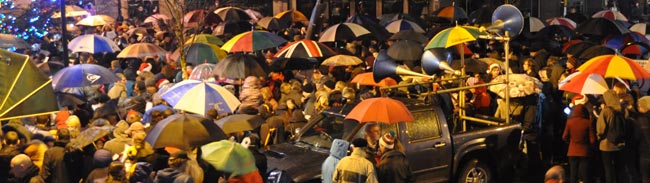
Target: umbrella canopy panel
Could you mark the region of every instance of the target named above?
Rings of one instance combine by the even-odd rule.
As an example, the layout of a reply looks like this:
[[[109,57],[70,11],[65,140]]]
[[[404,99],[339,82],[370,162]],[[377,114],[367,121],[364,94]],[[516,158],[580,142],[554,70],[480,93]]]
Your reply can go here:
[[[216,65],[215,69],[213,70],[213,74],[219,77],[226,78],[243,79],[249,76],[253,76],[262,77],[266,76],[266,72],[264,70],[257,61],[257,60],[254,56],[245,54],[231,54]]]
[[[65,88],[81,87],[94,85],[105,84],[111,84],[121,80],[113,72],[102,66],[94,64],[81,64],[68,67],[61,70],[54,75],[52,84],[55,90],[59,91]]]
[[[199,115],[191,114],[175,114],[164,119],[157,123],[147,135],[145,141],[151,144],[155,148],[174,147],[182,149],[189,150],[193,147],[198,147],[205,144],[227,138],[226,137],[225,133],[211,120]]]

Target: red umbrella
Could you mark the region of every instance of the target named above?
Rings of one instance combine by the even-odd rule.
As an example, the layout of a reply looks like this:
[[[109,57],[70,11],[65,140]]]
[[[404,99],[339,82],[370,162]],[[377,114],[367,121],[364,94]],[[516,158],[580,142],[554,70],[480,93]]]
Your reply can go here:
[[[554,18],[546,19],[546,23],[549,25],[560,25],[565,26],[570,29],[573,30],[577,27],[577,24],[572,20],[568,18],[560,17],[556,17]]]
[[[408,109],[403,103],[399,101],[394,99],[381,97],[382,98],[376,98],[366,99],[361,102],[354,107],[346,117],[345,119],[351,119],[356,120],[360,123],[371,122],[380,122],[385,123],[392,124],[400,122],[413,122],[414,119],[411,113]]]
[[[184,23],[186,27],[198,27],[200,21],[201,21],[206,17],[208,12],[204,10],[193,10],[195,11],[191,11],[185,14],[183,18],[183,23]]]
[[[368,86],[372,86],[383,87],[388,86],[397,85],[397,81],[389,77],[384,79],[379,82],[375,82],[373,78],[373,74],[372,72],[368,72],[366,73],[362,73],[355,76],[351,82],[352,83],[356,83],[360,85]]]
[[[303,58],[305,59],[317,57],[330,57],[336,55],[336,52],[326,45],[317,42],[312,40],[301,40],[287,45],[279,51],[273,56],[276,58]]]

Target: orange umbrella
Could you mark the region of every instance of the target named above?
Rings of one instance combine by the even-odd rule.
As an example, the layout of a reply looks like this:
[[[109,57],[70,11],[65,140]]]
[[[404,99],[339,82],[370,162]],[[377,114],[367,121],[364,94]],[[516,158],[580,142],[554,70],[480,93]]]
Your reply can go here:
[[[372,86],[383,87],[388,86],[397,85],[397,81],[391,78],[386,78],[382,80],[379,82],[375,82],[373,78],[373,74],[372,72],[368,72],[366,73],[362,73],[355,76],[351,82],[352,83],[356,83],[360,85],[368,86]]]
[[[278,19],[278,22],[282,25],[289,25],[294,22],[305,22],[310,20],[302,13],[302,12],[294,10],[288,10],[279,13],[274,16],[274,17]]]
[[[579,67],[578,70],[584,73],[593,73],[598,74],[606,78],[610,78],[619,77],[623,79],[636,80],[646,78],[650,78],[650,74],[640,65],[633,60],[622,56],[616,55],[603,55],[591,59]]]
[[[415,121],[411,113],[408,109],[403,103],[399,101],[394,99],[381,97],[382,98],[373,98],[364,100],[355,106],[346,117],[345,119],[351,119],[356,120],[360,123],[371,122],[380,122],[385,123],[392,124],[400,122],[410,122]]]

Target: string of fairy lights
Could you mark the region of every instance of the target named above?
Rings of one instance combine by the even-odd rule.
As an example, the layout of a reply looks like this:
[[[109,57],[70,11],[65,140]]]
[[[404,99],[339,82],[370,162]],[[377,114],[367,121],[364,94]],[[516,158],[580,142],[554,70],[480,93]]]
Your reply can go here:
[[[48,28],[55,26],[54,18],[52,18],[52,14],[60,10],[60,0],[31,0],[30,5],[26,7],[19,7],[11,0],[0,0],[0,33],[9,34],[14,35],[24,40],[28,40],[34,41],[38,39],[41,39],[48,34]],[[74,4],[83,5],[83,1],[79,0]]]

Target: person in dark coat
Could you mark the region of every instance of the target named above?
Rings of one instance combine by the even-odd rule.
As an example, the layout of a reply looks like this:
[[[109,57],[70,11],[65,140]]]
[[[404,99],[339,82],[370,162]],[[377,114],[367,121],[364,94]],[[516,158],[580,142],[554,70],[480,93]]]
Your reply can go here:
[[[182,151],[178,151],[171,154],[171,155],[168,161],[170,167],[159,171],[158,172],[153,182],[160,183],[192,183],[193,179],[190,175],[184,172],[187,162],[189,158],[186,152]]]
[[[12,169],[11,172],[16,177],[8,182],[23,183],[46,183],[39,175],[39,169],[31,160],[26,154],[20,154],[11,159],[11,165]]]
[[[105,180],[109,177],[109,166],[112,161],[112,153],[109,151],[104,149],[100,149],[95,152],[93,158],[93,164],[94,168],[89,174],[84,181],[86,183],[93,183],[98,181]]]
[[[68,170],[68,166],[64,158],[67,152],[65,148],[70,139],[70,132],[66,129],[58,129],[58,140],[54,142],[54,146],[46,151],[44,157],[42,176],[46,182],[55,183],[61,183],[78,182],[78,180],[73,180]]]
[[[5,133],[2,137],[2,141],[0,143],[0,177],[10,177],[10,162],[12,158],[20,153],[19,149],[20,145],[19,135],[14,131],[10,131]],[[7,182],[7,179],[0,178],[0,183]],[[0,137],[2,134],[0,130],[0,132]]]
[[[577,183],[580,178],[584,182],[589,182],[590,175],[588,171],[589,164],[589,153],[591,145],[589,144],[594,144],[596,140],[594,131],[591,127],[591,122],[589,119],[589,114],[583,104],[579,104],[574,107],[570,117],[567,121],[563,136],[563,140],[569,143],[568,153],[570,169],[569,179],[571,183]],[[584,101],[585,97],[577,95],[579,97],[574,97],[574,101]]]
[[[639,112],[636,117],[635,130],[635,137],[638,142],[639,165],[640,173],[640,178],[642,183],[650,183],[650,113],[648,112],[650,109],[650,96],[644,96],[639,99],[637,104]]]
[[[377,176],[380,183],[384,182],[389,183],[400,183],[415,182],[414,177],[411,172],[406,155],[400,150],[396,149],[398,141],[395,140],[395,132],[391,131],[381,137],[379,141],[381,157],[377,166]]]

